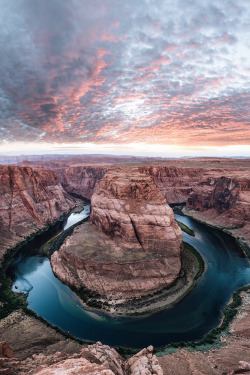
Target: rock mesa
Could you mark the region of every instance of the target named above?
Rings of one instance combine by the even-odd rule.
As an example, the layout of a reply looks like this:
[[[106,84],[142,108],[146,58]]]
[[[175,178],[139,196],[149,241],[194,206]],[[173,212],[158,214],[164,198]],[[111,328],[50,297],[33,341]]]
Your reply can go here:
[[[85,223],[75,229],[73,235],[67,238],[61,249],[52,255],[51,260],[53,271],[62,281],[79,289],[83,287],[95,292],[104,299],[116,303],[123,302],[129,299],[148,295],[160,290],[172,284],[178,276],[181,268],[180,251],[182,244],[182,233],[174,218],[173,212],[159,190],[154,183],[152,177],[126,170],[118,170],[109,170],[100,182],[91,200],[92,211],[89,223]]]

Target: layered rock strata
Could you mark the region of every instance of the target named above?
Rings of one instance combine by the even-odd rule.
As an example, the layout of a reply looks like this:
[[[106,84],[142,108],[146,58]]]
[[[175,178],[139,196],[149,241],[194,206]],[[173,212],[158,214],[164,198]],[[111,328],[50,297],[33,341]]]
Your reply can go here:
[[[133,168],[139,172],[152,177],[156,185],[166,199],[168,203],[187,203],[187,207],[192,210],[191,215],[218,226],[226,227],[230,227],[235,229],[232,234],[236,237],[240,237],[250,245],[249,229],[248,218],[250,210],[249,196],[250,192],[249,185],[249,173],[250,161],[246,159],[242,160],[238,159],[215,159],[187,159],[162,162],[152,162],[153,165],[139,165]],[[38,163],[39,167],[51,167],[58,178],[58,180],[68,193],[74,193],[90,199],[104,174],[109,170],[117,167],[109,165],[105,165],[106,158],[103,158],[104,163],[99,163],[98,160],[90,165],[80,165],[80,159],[77,166],[71,160],[64,169],[59,162],[54,162],[50,164],[42,163]],[[211,198],[213,194],[213,190],[219,190],[222,195],[227,194],[227,184],[223,183],[223,178],[228,179],[238,186],[236,195],[228,207],[229,200],[226,201],[222,200],[219,204]],[[124,165],[122,168],[126,170],[128,166]],[[126,160],[120,159],[122,163]],[[222,213],[223,209],[226,214]]]
[[[0,353],[0,373],[8,375],[16,374],[21,375],[27,374],[48,375],[64,374],[67,375],[124,375],[164,375],[158,360],[153,353],[153,347],[151,346],[141,351],[127,361],[118,354],[115,349],[98,342],[82,349],[77,353],[70,355],[62,352],[58,352],[46,356],[41,353],[37,355],[35,354],[25,360],[20,360]],[[0,352],[2,346],[10,348],[4,341],[0,345]]]
[[[199,184],[194,188],[187,200],[186,208],[184,210],[185,213],[196,218],[214,225],[222,227],[231,232],[235,237],[239,237],[245,240],[250,247],[250,178],[246,177],[239,177],[237,178],[221,176],[223,177],[214,178],[210,177],[206,179],[201,180]]]
[[[115,304],[122,303],[132,298],[149,295],[169,286],[175,281],[181,270],[180,251],[182,244],[182,233],[174,218],[173,212],[162,195],[153,182],[151,177],[130,171],[130,173],[119,170],[111,170],[104,176],[92,198],[92,209],[90,222],[75,228],[73,235],[66,240],[61,249],[52,255],[51,260],[53,271],[62,281],[79,289],[83,287],[97,293],[100,298]]]
[[[107,167],[95,166],[94,167],[90,166],[71,166],[73,167],[60,168],[54,169],[54,172],[57,176],[58,180],[66,191],[88,199],[91,199],[95,189],[98,185],[99,182],[107,171]]]
[[[235,160],[210,160],[210,164],[205,161],[200,162],[197,160],[196,164],[192,167],[188,166],[194,162],[181,163],[178,165],[158,166],[140,166],[132,168],[122,167],[125,172],[129,169],[135,171],[132,173],[140,173],[152,177],[155,184],[169,204],[172,203],[186,203],[186,207],[189,209],[186,213],[217,226],[225,227],[233,229],[232,234],[236,237],[240,237],[250,245],[250,229],[249,225],[250,209],[250,190],[249,161],[244,161],[240,162]],[[54,170],[64,188],[69,192],[77,193],[90,199],[102,178],[108,170],[116,169],[114,167],[92,166],[90,167],[85,166],[71,167]]]
[[[47,225],[56,221],[64,214],[68,213],[76,204],[76,199],[67,194],[52,171],[42,169],[38,170],[27,167],[7,166],[0,166],[0,258],[2,257],[6,249],[13,246],[18,242]]]

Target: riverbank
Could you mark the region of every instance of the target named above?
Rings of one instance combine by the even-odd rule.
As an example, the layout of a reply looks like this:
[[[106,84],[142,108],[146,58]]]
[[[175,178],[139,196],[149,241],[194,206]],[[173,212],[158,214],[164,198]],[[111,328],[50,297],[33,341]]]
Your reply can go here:
[[[95,294],[91,290],[84,289],[84,291],[78,290],[76,288],[70,287],[75,294],[80,298],[84,306],[94,311],[103,311],[117,317],[149,316],[158,312],[169,309],[178,303],[189,294],[195,286],[199,278],[205,270],[205,263],[197,250],[187,243],[184,243],[184,247],[181,253],[182,265],[183,265],[179,276],[173,284],[167,288],[165,288],[151,295],[146,296],[130,300],[125,303],[115,304],[110,301],[108,306],[106,301],[102,299],[97,299]]]
[[[195,237],[195,232],[183,223],[180,221],[176,220],[177,223],[183,232],[184,232],[191,236]]]
[[[15,293],[11,290],[12,280],[6,276],[6,271],[10,264],[21,249],[30,244],[32,240],[38,237],[41,237],[45,235],[56,230],[59,231],[61,226],[70,215],[74,212],[79,212],[85,205],[85,203],[79,204],[79,203],[71,210],[66,214],[62,215],[55,223],[51,223],[35,232],[31,233],[27,238],[15,244],[15,246],[6,250],[1,261],[0,270],[0,319],[4,318],[16,310],[23,308],[27,308],[26,297],[22,294]]]
[[[222,330],[218,336],[217,340],[212,343],[204,343],[193,347],[190,345],[184,346],[181,342],[173,350],[173,346],[166,348],[157,354],[159,362],[162,367],[164,375],[170,373],[175,375],[192,374],[215,375],[241,373],[241,374],[248,373],[243,371],[233,372],[239,369],[239,361],[249,362],[250,354],[250,294],[245,291],[241,291],[238,295],[241,301],[236,308],[236,312],[233,318],[228,325],[226,329]]]
[[[85,287],[77,288],[66,282],[73,292],[76,293],[86,307],[97,310],[104,311],[111,314],[113,316],[132,316],[149,315],[172,307],[183,299],[194,287],[198,279],[201,275],[205,268],[204,261],[198,252],[190,245],[185,242],[183,248],[181,251],[181,262],[182,266],[179,275],[173,284],[154,293],[143,296],[137,298],[114,300],[111,298],[106,298],[100,295],[96,292]],[[56,251],[60,251],[60,248],[67,238],[73,233],[74,229],[87,220],[85,219],[60,234],[49,242],[43,247],[45,253],[49,256]],[[88,228],[86,226],[86,232],[88,232]]]
[[[243,252],[245,254],[246,258],[250,259],[250,241],[249,241],[245,238],[240,237],[237,232],[238,228],[231,228],[223,226],[218,223],[217,223],[212,219],[207,217],[200,212],[195,211],[182,206],[182,208],[178,207],[177,208],[176,213],[191,218],[195,221],[199,223],[204,224],[211,228],[215,229],[220,230],[230,236],[234,239]]]

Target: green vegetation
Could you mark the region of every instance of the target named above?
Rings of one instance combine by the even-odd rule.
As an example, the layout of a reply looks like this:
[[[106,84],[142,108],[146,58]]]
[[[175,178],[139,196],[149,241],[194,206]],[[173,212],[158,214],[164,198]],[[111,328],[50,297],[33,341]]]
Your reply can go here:
[[[196,258],[198,262],[199,266],[199,269],[197,273],[194,278],[194,281],[196,281],[201,275],[204,272],[205,268],[205,264],[203,259],[198,251],[191,245],[186,242],[183,242],[184,248],[188,251],[192,253]]]
[[[117,352],[121,355],[126,358],[132,356],[136,354],[140,349],[138,350],[139,349],[134,349],[127,347],[117,347],[115,348]]]
[[[158,355],[163,355],[173,348],[180,348],[184,347],[188,349],[203,350],[207,350],[212,348],[210,347],[215,347],[222,346],[223,344],[220,339],[221,333],[226,332],[230,324],[237,313],[238,309],[242,302],[242,298],[240,293],[244,291],[248,293],[250,292],[250,286],[248,285],[238,289],[238,290],[234,292],[232,300],[223,310],[224,317],[222,323],[217,327],[213,329],[200,340],[196,341],[182,342],[172,343],[166,346],[161,348],[157,348]]]
[[[72,235],[73,232],[76,227],[89,220],[89,218],[87,217],[73,225],[66,230],[62,232],[58,235],[46,243],[43,247],[43,252],[50,258],[52,254],[56,251],[58,251],[68,236]]]
[[[11,280],[5,277],[5,270],[8,265],[11,261],[12,259],[12,255],[11,251],[7,251],[3,259],[0,270],[0,278],[1,282],[0,289],[0,319],[3,319],[14,311],[18,309],[23,308],[26,306],[26,299],[24,295],[15,293],[11,290]]]
[[[176,220],[177,223],[183,232],[187,233],[189,235],[194,237],[195,235],[194,231],[188,227],[188,226],[181,222]]]
[[[250,258],[250,247],[244,242],[238,238],[236,240],[238,244],[241,248],[244,253],[249,260]]]
[[[51,324],[31,310],[27,306],[26,295],[22,293],[16,293],[11,290],[11,280],[6,277],[6,269],[13,260],[13,256],[25,245],[37,235],[42,233],[49,229],[51,225],[41,230],[40,230],[15,246],[14,248],[7,250],[3,258],[0,269],[0,278],[1,282],[0,287],[0,320],[3,319],[15,311],[23,311],[27,315],[31,316],[39,320],[44,324],[59,333],[66,338],[76,341],[81,344],[90,344],[90,341],[84,341],[76,338],[70,335],[70,334]],[[64,216],[62,219],[66,218]]]

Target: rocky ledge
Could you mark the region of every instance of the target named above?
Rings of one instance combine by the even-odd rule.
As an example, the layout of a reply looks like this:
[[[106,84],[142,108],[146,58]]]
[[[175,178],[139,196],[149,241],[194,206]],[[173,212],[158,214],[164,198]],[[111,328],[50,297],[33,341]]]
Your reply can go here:
[[[12,375],[17,374],[22,375],[26,374],[49,375],[63,374],[68,375],[127,375],[163,375],[163,371],[156,357],[153,353],[153,347],[151,346],[142,350],[134,356],[130,358],[126,361],[112,348],[99,342],[82,349],[79,353],[71,355],[61,352],[46,356],[41,353],[37,355],[35,354],[25,360],[20,360],[14,357],[12,350],[5,342],[0,342],[0,374]]]
[[[55,275],[67,284],[72,286],[85,295],[92,292],[92,297],[102,302],[108,311],[115,312],[114,306],[123,305],[135,298],[139,299],[148,295],[152,295],[165,288],[171,287],[180,275],[181,265],[182,233],[174,218],[173,212],[159,190],[154,183],[152,177],[133,171],[111,170],[104,176],[91,200],[92,211],[89,223],[85,223],[75,229],[73,235],[67,238],[61,249],[52,255],[51,262]]]

